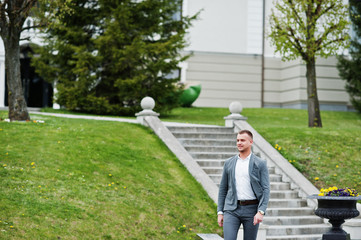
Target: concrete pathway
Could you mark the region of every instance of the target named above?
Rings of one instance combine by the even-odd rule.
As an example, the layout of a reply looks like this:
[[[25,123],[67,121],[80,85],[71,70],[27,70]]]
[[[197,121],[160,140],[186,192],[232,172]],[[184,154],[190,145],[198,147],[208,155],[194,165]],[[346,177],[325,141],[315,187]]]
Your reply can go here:
[[[57,113],[51,113],[36,111],[29,111],[29,114],[40,115],[48,116],[61,117],[75,119],[84,119],[97,120],[108,121],[125,122],[139,124],[139,123],[136,118],[111,117],[94,116],[84,115],[67,114]],[[207,127],[217,126],[215,125],[193,124],[189,123],[167,122],[162,121],[167,127],[170,126],[201,126]]]
[[[52,113],[43,112],[33,111],[29,111],[29,114],[41,115],[50,116],[67,118],[76,119],[86,119],[95,120],[112,121],[123,122],[134,123],[138,123],[136,119],[113,117],[92,116],[86,115],[78,115],[70,114]]]

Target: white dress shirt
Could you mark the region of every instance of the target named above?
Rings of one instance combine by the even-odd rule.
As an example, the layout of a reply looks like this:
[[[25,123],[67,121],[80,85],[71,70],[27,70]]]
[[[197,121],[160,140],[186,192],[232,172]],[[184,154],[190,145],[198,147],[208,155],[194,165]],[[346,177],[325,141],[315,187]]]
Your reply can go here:
[[[256,199],[256,197],[252,189],[250,181],[249,168],[250,156],[251,158],[252,153],[248,155],[246,159],[241,159],[238,155],[238,157],[235,169],[235,178],[237,194],[238,200],[252,200]]]

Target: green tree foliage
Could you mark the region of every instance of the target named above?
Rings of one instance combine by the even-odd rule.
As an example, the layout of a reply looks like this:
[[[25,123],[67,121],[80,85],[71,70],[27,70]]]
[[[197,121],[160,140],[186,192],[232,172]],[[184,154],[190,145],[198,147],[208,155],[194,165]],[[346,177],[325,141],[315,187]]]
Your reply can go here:
[[[340,0],[277,0],[275,3],[275,8],[272,12],[270,19],[271,30],[269,37],[277,52],[281,54],[283,60],[292,60],[300,57],[306,64],[306,69],[308,104],[308,127],[322,127],[321,117],[317,92],[316,77],[316,56],[327,57],[331,55],[335,55],[338,50],[347,46],[348,42],[348,28],[349,24],[348,17],[348,7]]]
[[[361,113],[361,2],[356,0],[350,0],[350,16],[354,33],[354,35],[351,39],[351,45],[349,51],[350,57],[340,56],[338,58],[338,68],[340,77],[346,80],[346,89],[350,96],[351,102],[356,110]]]
[[[46,31],[46,45],[38,50],[40,57],[36,59],[34,63],[40,75],[48,81],[54,82],[58,91],[56,101],[68,109],[100,114],[132,115],[140,110],[140,102],[143,97],[150,96],[156,101],[156,111],[164,112],[178,105],[180,89],[176,84],[179,79],[175,77],[167,77],[176,69],[179,62],[183,61],[188,57],[182,55],[181,51],[186,45],[185,37],[186,31],[195,17],[176,17],[182,4],[180,0],[144,0],[140,1],[130,0],[74,0],[72,4],[72,11],[64,13],[61,18],[57,17]]]

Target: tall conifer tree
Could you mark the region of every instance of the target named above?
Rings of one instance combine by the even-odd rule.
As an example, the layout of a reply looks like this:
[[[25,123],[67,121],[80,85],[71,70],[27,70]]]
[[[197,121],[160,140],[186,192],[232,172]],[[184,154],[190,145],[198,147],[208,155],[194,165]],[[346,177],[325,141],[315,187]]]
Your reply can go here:
[[[180,92],[176,85],[179,78],[169,78],[171,72],[176,70],[179,63],[188,57],[181,54],[181,50],[186,46],[185,35],[191,21],[195,17],[182,17],[180,12],[182,0],[143,0],[139,1],[129,0],[77,0],[72,1],[73,7],[72,13],[53,24],[47,31],[46,46],[38,50],[41,57],[34,61],[40,74],[44,79],[55,82],[58,93],[55,101],[69,109],[101,114],[131,115],[140,110],[140,102],[143,97],[150,96],[156,100],[156,111],[163,112],[169,110],[177,105]]]

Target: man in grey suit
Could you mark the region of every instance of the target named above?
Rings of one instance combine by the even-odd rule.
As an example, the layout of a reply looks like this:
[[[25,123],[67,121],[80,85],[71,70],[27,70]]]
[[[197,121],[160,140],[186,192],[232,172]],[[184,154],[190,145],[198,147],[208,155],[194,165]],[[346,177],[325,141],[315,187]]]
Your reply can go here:
[[[259,224],[263,220],[269,200],[270,188],[269,175],[266,161],[259,158],[252,153],[251,149],[253,142],[253,134],[247,130],[241,130],[237,136],[237,146],[239,153],[225,161],[222,178],[219,189],[218,202],[218,222],[219,226],[223,227],[225,240],[236,240],[240,225],[243,224],[244,234],[244,240],[256,240]]]

